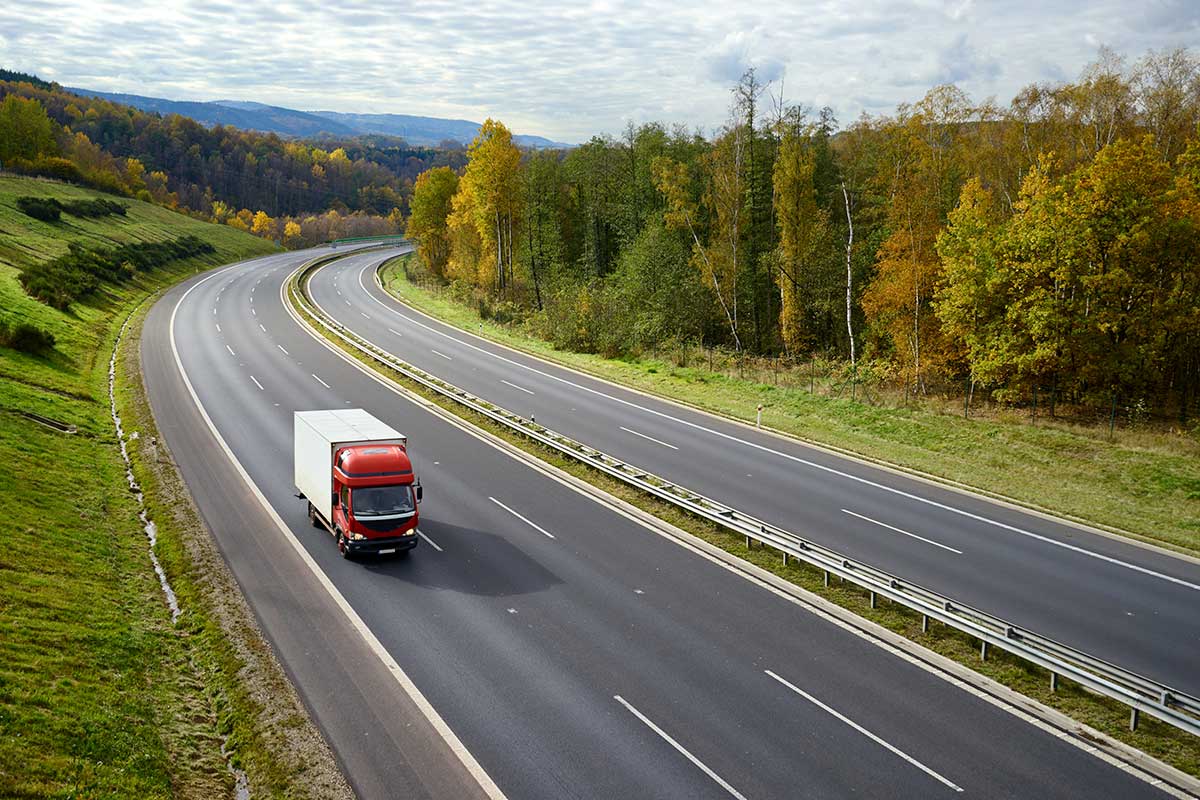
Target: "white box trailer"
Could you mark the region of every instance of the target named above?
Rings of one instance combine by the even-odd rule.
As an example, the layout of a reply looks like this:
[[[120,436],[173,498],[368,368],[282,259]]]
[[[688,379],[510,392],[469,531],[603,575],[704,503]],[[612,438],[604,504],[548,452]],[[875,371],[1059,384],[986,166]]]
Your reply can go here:
[[[324,520],[332,520],[333,458],[337,450],[346,446],[372,444],[394,444],[406,446],[408,438],[362,409],[335,409],[331,410],[298,411],[294,413],[294,481],[298,492],[307,498]]]

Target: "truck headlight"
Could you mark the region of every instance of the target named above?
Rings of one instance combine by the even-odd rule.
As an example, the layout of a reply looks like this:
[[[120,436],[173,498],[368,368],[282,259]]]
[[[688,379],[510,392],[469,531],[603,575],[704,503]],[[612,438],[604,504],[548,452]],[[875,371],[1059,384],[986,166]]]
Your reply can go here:
[[[352,532],[350,537],[352,540],[359,541],[364,540],[367,538],[364,534],[356,532]]]

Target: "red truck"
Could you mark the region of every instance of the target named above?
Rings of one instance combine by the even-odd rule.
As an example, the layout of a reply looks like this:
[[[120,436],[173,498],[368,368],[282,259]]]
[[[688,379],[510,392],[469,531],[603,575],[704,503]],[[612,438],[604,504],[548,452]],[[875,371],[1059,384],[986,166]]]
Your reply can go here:
[[[407,438],[362,409],[338,409],[294,412],[294,477],[299,497],[308,500],[308,516],[314,527],[327,529],[334,535],[340,554],[347,559],[360,554],[405,556],[418,544],[418,504],[422,498],[422,488],[407,452]]]

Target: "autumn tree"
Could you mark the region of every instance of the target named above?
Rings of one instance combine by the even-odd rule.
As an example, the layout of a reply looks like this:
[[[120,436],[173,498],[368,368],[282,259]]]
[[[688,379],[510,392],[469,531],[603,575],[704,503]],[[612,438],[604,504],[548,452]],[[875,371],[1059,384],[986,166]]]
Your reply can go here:
[[[0,105],[0,162],[7,163],[15,159],[33,160],[44,154],[55,153],[54,127],[43,106],[36,100],[23,98],[14,94],[9,94]]]
[[[458,189],[459,177],[448,167],[438,167],[422,173],[415,183],[406,235],[417,241],[419,254],[424,265],[439,279],[444,279],[450,252],[448,220],[452,210],[452,201]]]

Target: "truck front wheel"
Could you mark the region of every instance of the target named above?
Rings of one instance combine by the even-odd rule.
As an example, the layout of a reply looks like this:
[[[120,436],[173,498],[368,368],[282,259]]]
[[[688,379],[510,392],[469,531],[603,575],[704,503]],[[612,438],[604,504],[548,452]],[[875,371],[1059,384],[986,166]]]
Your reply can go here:
[[[310,501],[308,504],[308,517],[312,526],[316,528],[321,528],[323,527],[320,521],[316,510]]]
[[[336,541],[338,550],[343,559],[351,560],[352,556],[346,537],[339,529],[336,533]]]

